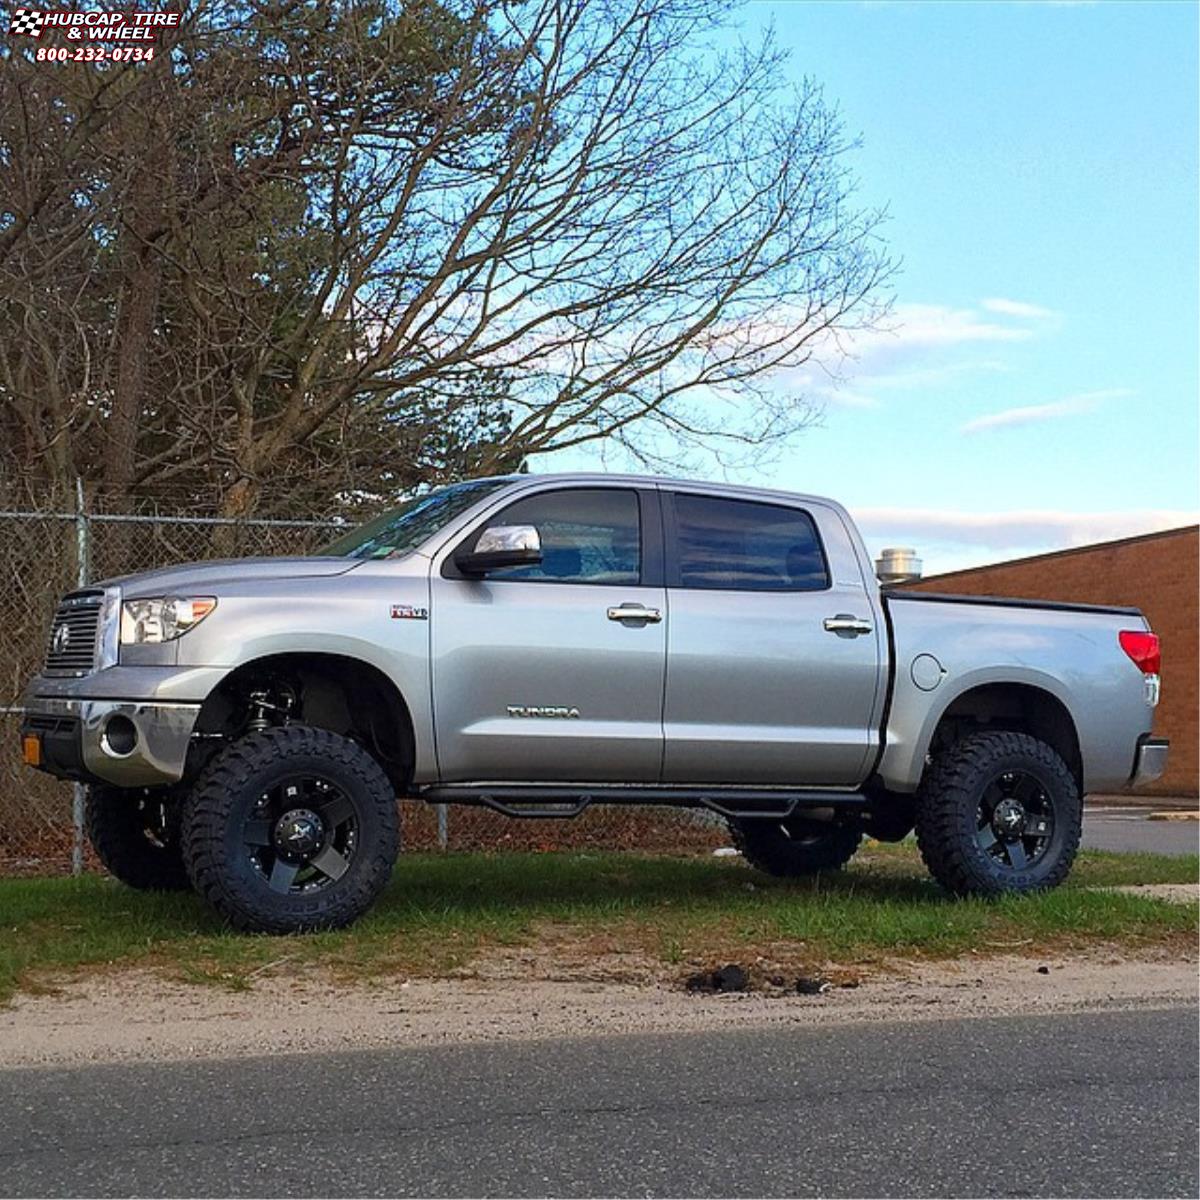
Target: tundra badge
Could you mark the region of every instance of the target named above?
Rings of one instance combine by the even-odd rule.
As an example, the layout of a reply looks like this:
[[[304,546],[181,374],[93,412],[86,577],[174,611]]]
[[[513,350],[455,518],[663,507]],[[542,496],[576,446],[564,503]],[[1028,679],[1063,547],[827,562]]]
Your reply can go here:
[[[579,709],[572,706],[543,706],[507,705],[507,716],[521,718],[550,718],[577,719],[581,716]]]

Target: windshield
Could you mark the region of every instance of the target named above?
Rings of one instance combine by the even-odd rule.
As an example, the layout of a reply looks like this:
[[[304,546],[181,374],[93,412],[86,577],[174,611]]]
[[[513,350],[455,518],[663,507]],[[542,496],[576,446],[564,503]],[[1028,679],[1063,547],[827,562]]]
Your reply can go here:
[[[509,485],[509,479],[487,479],[446,486],[417,497],[344,535],[317,551],[317,555],[370,559],[381,559],[401,556],[410,552],[467,509],[494,491]]]

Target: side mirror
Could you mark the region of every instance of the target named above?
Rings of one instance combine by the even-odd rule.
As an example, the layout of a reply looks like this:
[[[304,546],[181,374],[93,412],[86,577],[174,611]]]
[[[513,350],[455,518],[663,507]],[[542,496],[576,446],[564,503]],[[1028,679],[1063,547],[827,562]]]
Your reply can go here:
[[[454,554],[455,565],[466,576],[483,576],[489,571],[507,567],[538,565],[542,560],[541,540],[537,528],[531,525],[514,525],[510,526],[495,526],[484,529],[477,539],[473,548],[469,550],[464,546]]]

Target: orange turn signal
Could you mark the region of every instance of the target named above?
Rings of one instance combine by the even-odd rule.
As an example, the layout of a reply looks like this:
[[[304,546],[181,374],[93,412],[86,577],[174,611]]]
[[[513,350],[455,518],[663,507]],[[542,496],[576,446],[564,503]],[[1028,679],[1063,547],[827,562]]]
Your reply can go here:
[[[40,737],[35,734],[25,734],[23,738],[23,760],[25,764],[34,767],[40,767],[42,760],[42,746]]]

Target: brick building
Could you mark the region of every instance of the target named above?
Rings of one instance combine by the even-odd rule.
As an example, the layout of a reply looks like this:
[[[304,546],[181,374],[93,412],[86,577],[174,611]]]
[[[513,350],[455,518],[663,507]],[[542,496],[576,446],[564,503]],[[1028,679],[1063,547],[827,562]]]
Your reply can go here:
[[[1198,782],[1198,698],[1200,602],[1200,525],[1166,531],[928,577],[902,586],[928,591],[1136,606],[1144,612],[1162,642],[1162,697],[1155,716],[1155,734],[1171,738],[1170,764],[1165,777],[1143,791],[1160,794],[1196,795]]]

